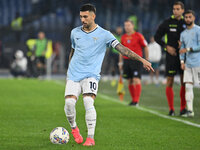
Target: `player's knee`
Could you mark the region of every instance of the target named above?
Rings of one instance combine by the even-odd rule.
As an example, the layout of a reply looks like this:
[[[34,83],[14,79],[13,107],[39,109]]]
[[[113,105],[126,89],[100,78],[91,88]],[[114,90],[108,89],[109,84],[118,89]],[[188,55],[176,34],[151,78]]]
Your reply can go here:
[[[90,96],[85,96],[83,99],[86,112],[87,111],[91,109],[94,109],[94,99]]]
[[[69,95],[65,96],[65,99],[72,98],[76,100],[77,100],[77,97],[74,95]]]
[[[76,99],[72,98],[66,98],[65,101],[64,112],[65,110],[66,115],[69,115],[74,112],[76,101]]]

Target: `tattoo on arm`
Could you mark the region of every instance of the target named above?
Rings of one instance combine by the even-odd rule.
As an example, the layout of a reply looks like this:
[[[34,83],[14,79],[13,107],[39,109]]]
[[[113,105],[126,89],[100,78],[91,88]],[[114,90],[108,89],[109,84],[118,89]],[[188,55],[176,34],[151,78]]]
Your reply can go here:
[[[120,43],[114,48],[116,49],[123,55],[135,60],[141,61],[142,58],[134,52],[132,51],[128,48],[124,46]]]

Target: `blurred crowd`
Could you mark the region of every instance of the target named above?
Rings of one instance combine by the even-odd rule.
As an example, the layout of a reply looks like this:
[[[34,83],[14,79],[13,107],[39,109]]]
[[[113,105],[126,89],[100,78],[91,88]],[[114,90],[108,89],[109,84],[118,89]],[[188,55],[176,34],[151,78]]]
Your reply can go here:
[[[1,33],[0,38],[0,68],[8,68],[13,61],[13,57],[19,48],[28,59],[27,53],[30,49],[27,43],[31,39],[37,39],[38,33],[42,30],[45,34],[47,39],[52,41],[52,52],[57,60],[54,61],[54,65],[56,69],[52,69],[56,72],[64,72],[68,62],[67,60],[70,50],[70,32],[73,27],[81,25],[79,17],[79,7],[84,3],[91,3],[95,5],[97,9],[97,15],[96,22],[101,26],[114,32],[118,26],[122,27],[124,22],[127,18],[131,19],[135,24],[136,30],[142,33],[146,39],[150,42],[150,37],[153,36],[159,24],[163,18],[166,18],[171,15],[171,7],[174,1],[162,0],[91,0],[82,0],[84,1],[76,0],[0,0],[0,15],[2,19],[0,21],[0,29]],[[198,8],[200,1],[190,0],[183,0],[186,7],[186,9],[191,8],[198,11]],[[200,20],[197,12],[197,24],[199,24]],[[58,57],[62,57],[62,59],[58,61]],[[105,69],[102,73],[108,73]]]

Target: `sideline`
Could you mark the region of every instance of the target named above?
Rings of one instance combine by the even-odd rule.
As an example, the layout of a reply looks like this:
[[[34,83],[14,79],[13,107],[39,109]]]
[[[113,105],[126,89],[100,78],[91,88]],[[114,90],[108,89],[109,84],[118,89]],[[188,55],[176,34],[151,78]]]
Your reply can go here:
[[[140,107],[135,107],[135,108],[140,110],[146,112],[153,114],[166,119],[172,120],[186,124],[192,126],[200,128],[200,124],[195,123],[185,120],[173,117],[172,117],[165,115],[162,114],[156,111],[149,109],[139,106]],[[129,104],[123,101],[124,102],[122,102],[118,100],[116,100],[116,99],[100,93],[98,93],[97,97],[100,97],[106,99],[106,100],[121,104],[126,105],[127,105]]]
[[[199,128],[200,128],[200,124],[195,123],[185,120],[173,117],[168,116],[160,113],[156,111],[149,109],[139,106],[140,107],[135,107],[136,109],[146,112],[153,114],[162,118],[163,118],[176,121],[179,122],[192,126]],[[116,99],[106,95],[99,93],[97,94],[97,98],[100,97],[105,99],[109,101],[110,101],[124,105],[128,105],[129,104],[123,101],[124,102],[122,102]],[[65,84],[65,82],[62,82],[57,80],[53,80],[54,82],[54,83],[64,86]]]

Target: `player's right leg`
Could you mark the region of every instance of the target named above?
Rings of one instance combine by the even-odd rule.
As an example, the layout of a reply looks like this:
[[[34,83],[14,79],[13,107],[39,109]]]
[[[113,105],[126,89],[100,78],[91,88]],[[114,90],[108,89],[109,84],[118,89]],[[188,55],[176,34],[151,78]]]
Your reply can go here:
[[[79,82],[75,82],[70,80],[67,80],[66,84],[65,93],[65,103],[64,110],[68,121],[71,127],[73,136],[75,140],[76,143],[81,144],[83,142],[83,138],[80,133],[76,123],[76,111],[75,106],[81,91],[81,87]]]
[[[166,91],[166,95],[168,103],[169,109],[169,114],[170,116],[174,116],[175,115],[174,108],[174,94],[173,90],[174,76],[168,76],[167,78]]]
[[[186,116],[191,117],[195,116],[194,115],[193,108],[193,101],[194,97],[193,88],[193,72],[191,68],[187,68],[187,66],[184,71],[184,78],[183,80],[185,84],[186,90],[185,96],[187,104],[187,107],[188,111]]]
[[[173,89],[174,77],[175,76],[177,72],[177,68],[178,68],[176,64],[177,64],[178,57],[177,56],[173,56],[168,53],[166,53],[166,73],[167,79],[166,88],[165,92],[166,90],[166,95],[168,103],[169,109],[169,114],[170,116],[174,116],[175,115],[174,108],[174,93]]]
[[[187,107],[188,111],[187,112],[187,116],[190,117],[194,117],[193,106],[194,93],[193,92],[193,84],[192,83],[188,83],[186,82],[185,86],[186,84],[186,94],[185,98],[186,96]]]

